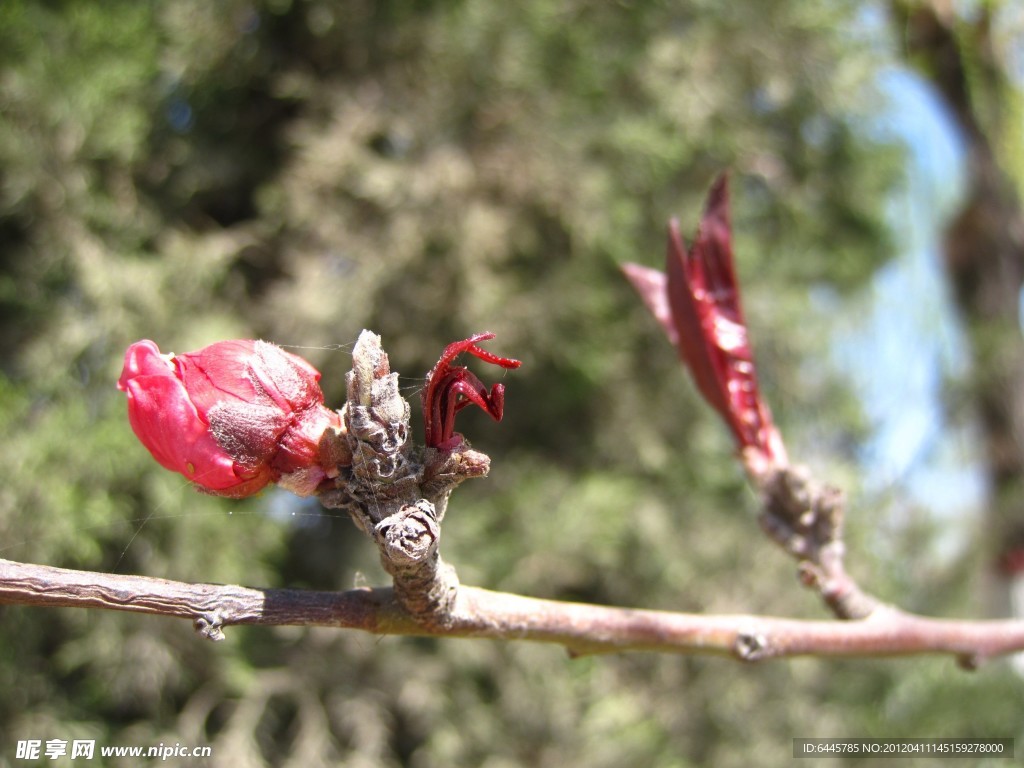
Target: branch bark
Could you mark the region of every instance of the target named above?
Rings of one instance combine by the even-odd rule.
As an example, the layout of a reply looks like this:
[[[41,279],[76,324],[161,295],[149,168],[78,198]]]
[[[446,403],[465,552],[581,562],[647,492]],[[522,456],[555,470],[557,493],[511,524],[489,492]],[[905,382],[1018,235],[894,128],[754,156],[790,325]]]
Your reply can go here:
[[[408,610],[389,588],[369,588],[338,592],[251,588],[229,585],[193,584],[148,577],[89,572],[0,560],[0,604],[42,607],[99,608],[189,619],[200,634],[212,640],[224,639],[223,628],[234,625],[323,626],[361,630],[378,635],[491,638],[562,644],[573,656],[619,652],[644,651],[725,656],[750,661],[809,655],[828,657],[876,657],[947,653],[972,668],[986,659],[1024,650],[1024,621],[963,621],[930,619],[897,612],[875,612],[869,620],[840,622],[798,620],[756,615],[704,615],[608,607],[539,599],[465,586],[460,587],[447,622],[425,622]]]

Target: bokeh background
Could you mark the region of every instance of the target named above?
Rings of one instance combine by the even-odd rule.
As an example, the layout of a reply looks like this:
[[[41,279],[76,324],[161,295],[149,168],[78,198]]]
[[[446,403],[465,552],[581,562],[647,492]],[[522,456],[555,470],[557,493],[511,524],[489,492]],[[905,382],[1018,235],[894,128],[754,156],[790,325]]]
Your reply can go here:
[[[723,169],[732,173],[736,251],[763,384],[793,456],[848,491],[850,568],[870,590],[906,608],[947,617],[1006,611],[1006,547],[1018,537],[1020,467],[992,449],[1000,402],[1012,404],[1019,357],[1020,241],[1008,235],[986,250],[954,227],[970,209],[976,236],[1012,233],[1024,176],[1022,6],[1012,2],[912,3],[781,0],[486,3],[482,0],[251,0],[87,3],[4,0],[0,13],[0,556],[13,560],[185,580],[328,589],[387,583],[373,549],[348,520],[274,490],[242,503],[202,496],[159,467],[132,436],[116,383],[126,345],[142,337],[181,353],[232,336],[272,339],[317,365],[329,403],[341,407],[350,347],[362,327],[379,332],[414,407],[425,375],[446,342],[491,329],[493,351],[525,360],[506,381],[507,413],[502,425],[466,411],[459,428],[493,458],[492,475],[458,490],[445,521],[443,551],[465,583],[545,597],[649,608],[823,617],[823,609],[755,525],[756,507],[724,429],[699,399],[660,332],[617,270],[622,260],[661,264],[665,220],[677,214],[692,234],[708,184]],[[100,744],[212,744],[211,766],[739,766],[788,762],[794,737],[1015,737],[1024,749],[1024,685],[1006,660],[967,674],[947,659],[863,661],[800,660],[746,667],[723,659],[644,655],[570,659],[561,648],[518,643],[397,638],[323,629],[233,627],[219,645],[200,640],[187,622],[109,612],[0,608],[0,765],[14,765],[17,740],[93,738]],[[965,287],[993,273],[1005,291],[972,305]],[[994,257],[967,273],[950,268],[963,253]]]

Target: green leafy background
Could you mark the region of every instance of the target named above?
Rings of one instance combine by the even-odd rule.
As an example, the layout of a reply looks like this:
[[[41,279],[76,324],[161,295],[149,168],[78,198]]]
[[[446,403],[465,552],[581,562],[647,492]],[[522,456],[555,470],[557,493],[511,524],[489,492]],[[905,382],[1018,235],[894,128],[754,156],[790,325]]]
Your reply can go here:
[[[937,615],[975,615],[976,561],[932,567],[926,516],[888,514],[906,500],[863,497],[854,447],[868,434],[857,402],[829,361],[831,312],[814,295],[853,301],[893,251],[883,207],[904,166],[902,153],[869,128],[881,107],[874,77],[892,51],[868,34],[858,2],[778,0],[587,3],[570,0],[528,0],[524,3],[282,0],[76,3],[6,0],[0,8],[0,457],[0,556],[21,561],[185,580],[328,589],[387,583],[373,550],[349,521],[274,491],[241,503],[202,496],[156,465],[131,434],[116,382],[126,345],[142,337],[179,352],[231,337],[266,338],[304,355],[321,370],[328,403],[341,406],[350,347],[362,327],[378,331],[414,407],[425,375],[445,343],[485,329],[498,333],[490,349],[525,361],[507,376],[506,420],[500,425],[466,411],[459,428],[494,459],[491,477],[460,488],[445,520],[443,551],[466,583],[546,597],[665,609],[823,617],[823,608],[796,584],[792,565],[757,531],[755,508],[725,431],[698,397],[655,325],[617,271],[622,260],[660,265],[666,218],[677,214],[692,233],[710,180],[724,168],[732,173],[736,246],[763,383],[793,454],[850,491],[851,569],[885,599]],[[644,655],[570,659],[561,648],[506,642],[388,638],[324,629],[233,627],[219,645],[198,639],[187,622],[109,612],[5,607],[0,611],[0,765],[14,765],[17,740],[93,738],[100,744],[211,744],[210,766],[656,766],[785,764],[795,736],[1021,736],[1022,688],[1004,662],[967,675],[946,658],[887,661],[797,660],[746,667],[723,659]]]

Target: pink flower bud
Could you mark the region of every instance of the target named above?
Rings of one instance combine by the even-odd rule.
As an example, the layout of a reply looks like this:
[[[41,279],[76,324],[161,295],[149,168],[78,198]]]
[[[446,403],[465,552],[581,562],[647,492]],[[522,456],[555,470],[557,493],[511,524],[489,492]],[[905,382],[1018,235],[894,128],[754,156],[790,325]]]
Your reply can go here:
[[[130,424],[137,437],[163,467],[179,473],[211,494],[236,498],[251,496],[273,481],[300,495],[312,495],[323,481],[339,473],[330,448],[332,431],[340,427],[340,416],[324,406],[318,371],[306,361],[267,342],[248,340],[221,341],[191,354],[163,355],[153,341],[143,340],[128,347],[118,388],[127,394]]]

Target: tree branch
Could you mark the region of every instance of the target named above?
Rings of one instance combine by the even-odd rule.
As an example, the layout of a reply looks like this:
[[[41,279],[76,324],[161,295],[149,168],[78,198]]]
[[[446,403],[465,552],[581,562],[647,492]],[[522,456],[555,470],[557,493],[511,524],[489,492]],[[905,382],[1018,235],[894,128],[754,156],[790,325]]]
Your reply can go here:
[[[989,658],[1024,650],[1024,621],[962,621],[930,619],[897,612],[876,612],[870,620],[841,622],[797,620],[755,615],[702,615],[609,607],[546,600],[462,586],[446,623],[423,622],[406,609],[389,588],[359,589],[341,592],[249,588],[229,585],[193,584],[149,577],[98,573],[0,560],[0,603],[10,605],[98,608],[190,619],[199,633],[212,640],[223,639],[223,629],[230,625],[321,626],[355,629],[379,635],[467,637],[543,642],[563,645],[574,655],[640,651],[727,656],[746,661],[807,655],[837,657],[874,657],[922,654],[951,654],[970,668]]]
[[[762,495],[761,527],[799,563],[805,584],[817,590],[842,622],[797,620],[755,615],[702,615],[611,607],[537,599],[460,585],[455,571],[439,555],[441,523],[451,490],[467,479],[487,474],[489,458],[473,450],[458,433],[441,446],[416,449],[409,443],[409,410],[377,336],[365,330],[353,350],[353,369],[348,378],[348,398],[336,438],[345,442],[336,479],[318,494],[325,507],[347,509],[358,527],[377,545],[382,564],[393,579],[394,587],[331,592],[184,583],[149,577],[89,572],[0,560],[0,605],[101,608],[190,619],[198,633],[212,640],[224,639],[224,627],[243,624],[339,627],[378,634],[523,640],[563,645],[574,655],[635,651],[720,655],[748,661],[804,655],[847,657],[950,654],[968,668],[993,657],[1024,650],[1024,621],[964,621],[929,619],[905,613],[864,594],[844,570],[842,534],[843,503],[837,490],[818,484],[800,467],[745,461]]]

